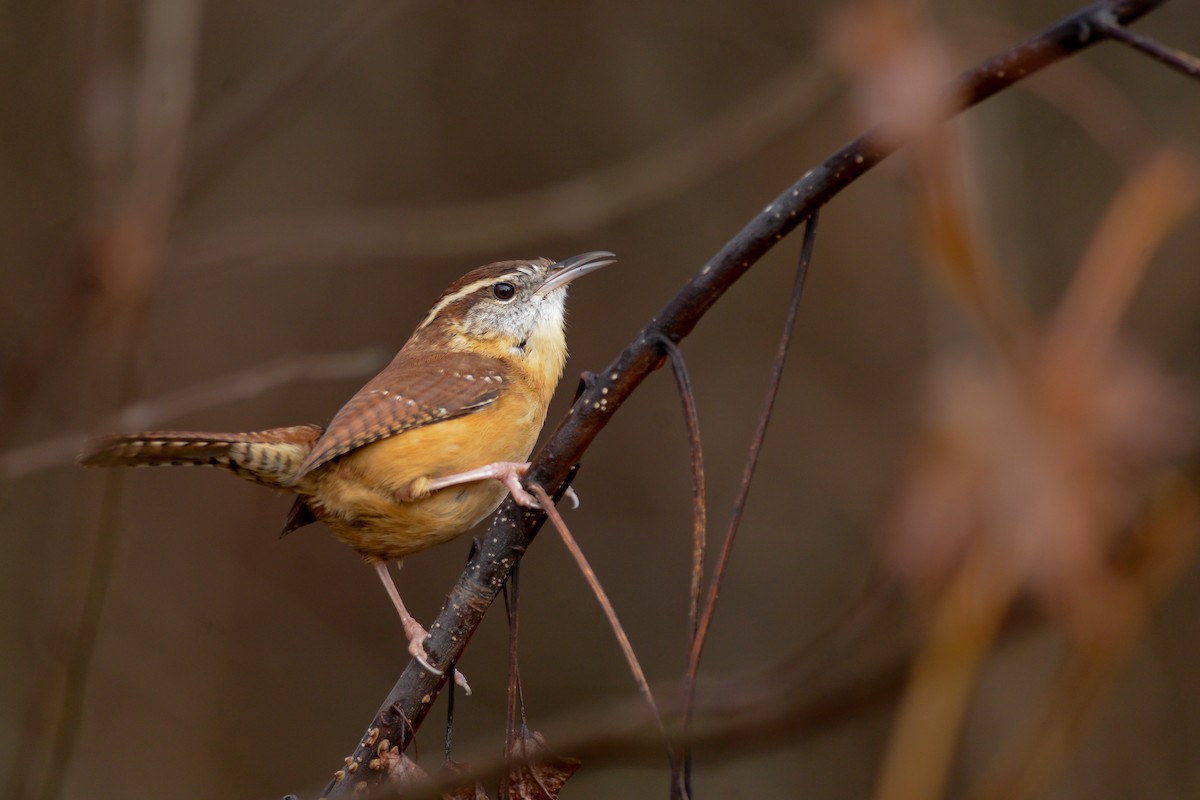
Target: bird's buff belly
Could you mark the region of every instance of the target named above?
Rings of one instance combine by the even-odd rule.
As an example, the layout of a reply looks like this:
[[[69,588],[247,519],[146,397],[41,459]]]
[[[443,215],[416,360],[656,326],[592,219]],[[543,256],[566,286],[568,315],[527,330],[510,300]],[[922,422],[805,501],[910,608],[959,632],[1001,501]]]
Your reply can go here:
[[[481,481],[436,491],[423,499],[400,502],[388,499],[367,487],[351,486],[325,493],[330,498],[316,509],[317,517],[326,523],[338,539],[355,548],[369,561],[399,559],[452,539],[468,531],[494,511],[507,493],[506,487],[495,481]]]
[[[508,493],[501,482],[490,479],[452,486],[425,494],[422,482],[471,470],[496,461],[527,461],[539,426],[532,427],[533,435],[494,435],[486,438],[487,445],[465,440],[457,447],[452,430],[460,420],[453,420],[367,445],[330,464],[309,500],[316,517],[327,524],[339,539],[359,551],[368,561],[399,559],[462,535],[492,513]],[[530,426],[513,426],[520,431],[530,431]],[[478,437],[478,427],[470,432]]]

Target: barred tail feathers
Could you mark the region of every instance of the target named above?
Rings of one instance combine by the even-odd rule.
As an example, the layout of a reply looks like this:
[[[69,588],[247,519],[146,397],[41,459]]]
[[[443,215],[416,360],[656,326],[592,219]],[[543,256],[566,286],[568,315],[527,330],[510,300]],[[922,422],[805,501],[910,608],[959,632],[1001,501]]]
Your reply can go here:
[[[302,425],[247,433],[219,433],[172,431],[155,431],[107,436],[87,444],[77,460],[85,466],[211,466],[225,469],[247,480],[275,488],[285,488],[324,430],[321,426]]]

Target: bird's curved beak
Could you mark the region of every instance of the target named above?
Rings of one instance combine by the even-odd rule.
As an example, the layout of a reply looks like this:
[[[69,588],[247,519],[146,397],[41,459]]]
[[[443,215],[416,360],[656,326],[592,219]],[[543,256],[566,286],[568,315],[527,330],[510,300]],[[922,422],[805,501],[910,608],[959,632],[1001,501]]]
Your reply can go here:
[[[550,266],[550,275],[534,294],[535,297],[543,297],[555,290],[566,285],[581,276],[616,262],[616,255],[607,251],[591,251],[562,260]]]

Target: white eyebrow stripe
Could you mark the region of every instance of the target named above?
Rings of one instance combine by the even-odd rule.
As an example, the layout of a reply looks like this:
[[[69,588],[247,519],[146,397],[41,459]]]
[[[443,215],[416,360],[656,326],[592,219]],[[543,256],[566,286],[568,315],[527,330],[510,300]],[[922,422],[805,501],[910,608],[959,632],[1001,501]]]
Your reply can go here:
[[[477,291],[514,274],[508,272],[507,274],[478,280],[449,295],[443,297],[435,304],[426,317],[418,327],[418,331],[427,326],[447,306]]]

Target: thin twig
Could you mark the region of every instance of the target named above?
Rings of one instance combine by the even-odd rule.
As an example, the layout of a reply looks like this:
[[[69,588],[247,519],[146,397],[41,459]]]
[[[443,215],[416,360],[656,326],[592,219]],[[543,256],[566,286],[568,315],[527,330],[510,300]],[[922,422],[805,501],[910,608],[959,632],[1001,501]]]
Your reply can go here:
[[[1189,77],[1200,79],[1200,59],[1185,52],[1165,45],[1150,37],[1132,30],[1119,23],[1112,14],[1098,18],[1097,24],[1108,37],[1134,48],[1169,67]]]
[[[519,606],[520,566],[519,562],[513,566],[504,594],[509,631],[508,680],[504,748],[504,762],[509,765],[513,764],[515,743],[517,730],[517,700],[520,684],[518,657],[519,633]],[[510,792],[510,772],[506,771],[501,778],[498,789],[499,800],[508,800]]]
[[[1074,124],[1078,131],[1101,148],[1112,162],[1126,171],[1135,170],[1158,145],[1156,135],[1126,90],[1119,86],[1115,79],[1085,59],[1072,59],[1060,63],[1034,80],[1021,85],[1022,90],[1041,101]],[[996,20],[974,21],[962,35],[970,40],[971,51],[989,52],[999,44],[1029,34],[1020,28]]]
[[[675,760],[673,749],[655,699],[640,663],[607,595],[581,549],[569,530],[546,491],[540,484],[530,483],[529,490],[536,497],[559,534],[600,604],[616,637],[640,692],[662,735],[669,760],[674,764]]]
[[[750,667],[735,674],[717,676],[697,691],[695,727],[685,739],[699,754],[722,762],[746,753],[757,753],[823,735],[832,728],[881,711],[893,703],[901,688],[914,641],[904,607],[891,592],[873,592],[856,601],[843,625],[830,624],[823,648],[806,659],[791,655],[771,665]],[[590,764],[656,765],[662,758],[661,732],[645,712],[643,699],[639,694],[587,707],[573,708],[548,721],[545,734],[563,751]],[[506,768],[502,758],[474,764],[467,776],[455,776],[455,783],[474,777],[487,784],[499,778]],[[664,685],[656,695],[663,698],[661,709],[669,718],[682,712],[680,695]],[[446,781],[407,800],[431,800],[454,787]],[[1010,635],[1031,629],[1032,625],[1008,631]]]
[[[734,504],[730,520],[714,570],[691,649],[684,681],[684,695],[685,713],[689,717],[699,663],[714,614],[721,584],[731,557],[733,545],[745,507],[778,392],[812,256],[819,213],[814,210],[807,223],[802,248],[792,292],[770,377]]]
[[[110,430],[151,429],[173,419],[260,396],[272,390],[294,383],[308,381],[343,380],[370,374],[387,362],[385,352],[375,346],[342,353],[280,358],[153,398],[128,405],[99,426]],[[0,480],[11,480],[73,462],[90,433],[81,430],[57,435],[0,453]]]
[[[451,755],[452,751],[453,731],[456,691],[454,676],[454,670],[456,670],[456,664],[452,664],[450,670],[450,679],[447,690],[446,724],[443,745],[443,767],[449,768],[452,763]]]
[[[664,336],[659,341],[669,357],[683,408],[689,443],[689,452],[692,478],[693,524],[692,570],[689,591],[688,626],[688,651],[694,646],[699,626],[699,615],[706,545],[707,507],[703,454],[694,391],[682,352],[674,342]],[[686,742],[688,737],[689,715],[685,709],[681,723],[685,741],[677,768],[673,766],[672,797],[687,798],[692,796],[692,763],[691,748]]]
[[[659,342],[670,358],[672,369],[680,396],[688,435],[692,485],[693,509],[693,534],[692,569],[689,593],[689,643],[695,636],[699,621],[699,610],[706,544],[707,512],[705,477],[702,447],[694,391],[682,352],[675,343],[666,337],[660,337]]]

